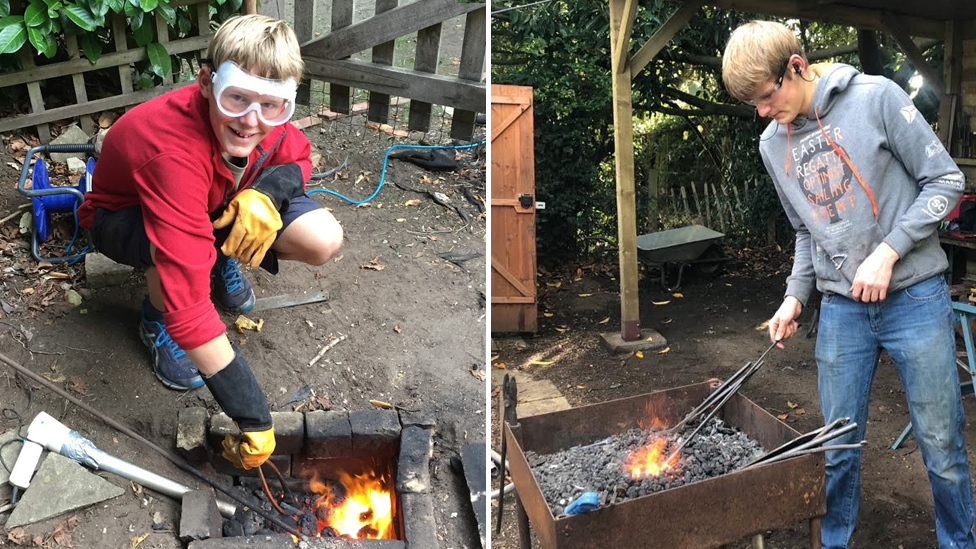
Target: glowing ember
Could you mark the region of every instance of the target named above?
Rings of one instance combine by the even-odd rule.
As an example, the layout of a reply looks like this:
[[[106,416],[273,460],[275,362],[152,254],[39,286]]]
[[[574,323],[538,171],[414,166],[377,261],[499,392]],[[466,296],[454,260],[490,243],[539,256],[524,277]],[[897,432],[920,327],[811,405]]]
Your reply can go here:
[[[319,536],[323,530],[330,529],[336,535],[359,539],[395,539],[393,524],[393,497],[392,480],[389,476],[383,477],[375,473],[366,473],[354,476],[340,471],[338,482],[324,483],[315,478],[310,481],[310,488],[320,496],[314,501],[314,510],[318,520]]]
[[[663,472],[671,469],[677,465],[678,455],[669,460],[665,452],[669,440],[663,437],[653,438],[647,445],[630,453],[624,461],[624,468],[633,479],[639,479],[657,476]]]

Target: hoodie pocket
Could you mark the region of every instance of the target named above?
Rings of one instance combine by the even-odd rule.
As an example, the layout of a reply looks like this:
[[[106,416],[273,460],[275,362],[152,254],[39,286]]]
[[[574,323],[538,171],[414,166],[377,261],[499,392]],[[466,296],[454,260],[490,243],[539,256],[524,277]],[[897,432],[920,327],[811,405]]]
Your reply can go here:
[[[842,275],[845,280],[851,283],[854,279],[857,269],[870,254],[874,252],[883,241],[885,235],[877,223],[872,222],[869,226],[859,230],[852,230],[823,241],[822,246],[829,268],[833,269],[836,274]],[[838,278],[828,280],[839,280]]]
[[[813,242],[814,264],[814,269],[817,279],[827,281],[841,281],[842,277],[840,272],[830,260],[825,249],[815,242]]]

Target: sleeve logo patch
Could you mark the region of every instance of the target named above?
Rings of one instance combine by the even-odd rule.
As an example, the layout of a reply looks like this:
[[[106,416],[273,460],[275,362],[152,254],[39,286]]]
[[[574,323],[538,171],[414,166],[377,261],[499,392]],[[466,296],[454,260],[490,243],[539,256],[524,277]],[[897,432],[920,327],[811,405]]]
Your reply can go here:
[[[941,219],[946,215],[949,209],[949,204],[947,199],[943,196],[939,195],[940,196],[935,196],[929,199],[926,205],[925,213],[934,218]]]
[[[929,159],[934,156],[943,150],[941,142],[935,139],[925,147],[926,154]]]
[[[914,122],[918,113],[917,109],[914,105],[910,105],[901,108],[900,110],[902,115],[908,123]]]

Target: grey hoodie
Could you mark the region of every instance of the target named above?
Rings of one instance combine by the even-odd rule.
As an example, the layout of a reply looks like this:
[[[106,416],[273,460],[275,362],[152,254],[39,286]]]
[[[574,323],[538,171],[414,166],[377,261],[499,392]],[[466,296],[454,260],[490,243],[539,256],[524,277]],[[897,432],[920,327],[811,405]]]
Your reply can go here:
[[[889,291],[896,291],[944,271],[949,264],[936,236],[938,224],[958,202],[964,189],[965,178],[905,92],[887,78],[860,74],[852,66],[837,64],[823,67],[808,113],[800,115],[788,126],[772,122],[761,135],[759,150],[789,219],[796,231],[795,258],[786,293],[805,305],[814,285],[822,292],[849,296],[856,269],[883,241],[901,257],[894,265]]]

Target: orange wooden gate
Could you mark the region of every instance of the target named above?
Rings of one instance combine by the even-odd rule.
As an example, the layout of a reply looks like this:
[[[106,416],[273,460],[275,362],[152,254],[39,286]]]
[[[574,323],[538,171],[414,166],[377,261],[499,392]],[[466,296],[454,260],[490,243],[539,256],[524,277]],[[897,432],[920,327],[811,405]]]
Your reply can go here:
[[[535,217],[533,116],[532,111],[532,88],[506,85],[491,85],[491,332],[535,332],[537,328]]]

